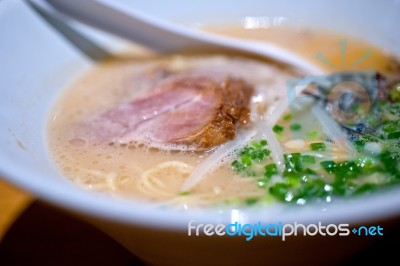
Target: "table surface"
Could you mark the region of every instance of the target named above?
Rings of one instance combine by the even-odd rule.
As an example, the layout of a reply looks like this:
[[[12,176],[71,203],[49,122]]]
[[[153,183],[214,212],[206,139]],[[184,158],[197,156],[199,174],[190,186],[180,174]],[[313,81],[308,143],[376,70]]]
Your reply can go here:
[[[79,265],[123,265],[144,266],[141,261],[108,236],[92,226],[56,208],[35,199],[31,196],[0,180],[0,265],[56,265],[60,266]]]
[[[33,198],[28,194],[12,186],[4,181],[0,177],[0,241],[8,229],[11,225],[17,218],[26,208],[32,202]]]

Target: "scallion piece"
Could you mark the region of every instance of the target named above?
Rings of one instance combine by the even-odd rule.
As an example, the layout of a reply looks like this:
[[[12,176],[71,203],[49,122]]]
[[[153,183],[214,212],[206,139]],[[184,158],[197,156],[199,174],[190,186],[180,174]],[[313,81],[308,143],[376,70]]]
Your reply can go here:
[[[311,143],[310,145],[310,149],[314,151],[325,151],[326,147],[324,143],[323,142],[319,142],[317,143]]]
[[[273,127],[273,131],[276,133],[282,133],[284,131],[284,127],[277,124],[278,125],[276,125]]]
[[[271,164],[267,164],[264,168],[265,172],[264,170],[264,176],[268,178],[272,177],[273,175],[278,174],[277,167],[275,163],[269,163]]]
[[[304,163],[311,163],[311,164],[316,162],[315,157],[311,155],[302,155],[301,157],[301,161]]]
[[[317,138],[319,134],[318,131],[314,131],[316,130],[312,131],[311,131],[307,133],[307,137],[311,139]]]
[[[392,132],[388,134],[387,138],[390,139],[399,139],[400,137],[400,131],[396,131],[398,132]]]
[[[293,131],[297,131],[301,129],[301,125],[297,123],[294,123],[290,125],[290,129]]]
[[[287,115],[286,113],[283,117],[283,120],[288,121],[286,120],[290,120],[292,116],[291,115],[289,112]]]

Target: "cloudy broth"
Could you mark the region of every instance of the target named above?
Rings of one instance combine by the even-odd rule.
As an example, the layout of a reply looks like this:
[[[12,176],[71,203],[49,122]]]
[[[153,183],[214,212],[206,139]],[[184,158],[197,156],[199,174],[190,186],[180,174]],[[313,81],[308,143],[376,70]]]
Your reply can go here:
[[[49,116],[47,132],[49,151],[56,165],[64,176],[84,189],[105,193],[110,195],[128,197],[181,206],[200,206],[221,203],[231,203],[244,202],[250,198],[268,198],[264,190],[258,186],[251,178],[241,176],[232,171],[230,163],[233,155],[225,159],[226,164],[222,163],[188,192],[181,190],[181,186],[192,171],[219,147],[206,151],[177,151],[173,149],[158,150],[141,144],[108,142],[96,143],[77,137],[74,133],[75,125],[89,120],[95,115],[103,112],[144,92],[151,87],[158,74],[166,68],[177,72],[192,68],[223,70],[246,80],[255,87],[256,91],[264,93],[265,103],[267,108],[286,94],[286,80],[294,75],[292,71],[250,59],[214,55],[208,56],[192,55],[188,57],[177,55],[171,57],[142,59],[132,57],[111,59],[101,63],[67,88],[55,104]],[[237,27],[214,27],[206,30],[236,37],[270,41],[299,53],[330,71],[346,70],[367,50],[371,50],[371,56],[366,60],[354,66],[353,69],[375,69],[390,76],[395,68],[393,59],[382,51],[359,40],[310,30],[286,29],[259,29],[247,30]],[[346,61],[342,63],[338,43],[343,39],[347,40]],[[330,66],[314,57],[318,51],[328,58],[335,67]],[[282,145],[283,152],[290,152],[293,145]],[[280,138],[281,142],[288,141],[287,137]],[[294,41],[297,45],[288,45]]]

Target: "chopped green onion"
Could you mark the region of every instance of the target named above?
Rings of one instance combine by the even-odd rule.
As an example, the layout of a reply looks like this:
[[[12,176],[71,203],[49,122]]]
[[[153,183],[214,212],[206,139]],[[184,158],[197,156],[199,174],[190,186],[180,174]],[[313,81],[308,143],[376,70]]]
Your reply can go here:
[[[286,169],[284,170],[287,172],[293,172],[297,173],[297,172],[301,171],[301,157],[300,153],[293,153],[289,154],[284,154],[284,161]]]
[[[254,170],[253,165],[259,163],[265,159],[266,157],[270,155],[270,150],[266,149],[267,144],[267,140],[262,140],[258,141],[254,141],[249,144],[239,151],[237,160],[235,160],[231,163],[232,169],[236,171],[237,173],[241,173],[248,176],[257,176],[256,170]]]
[[[311,131],[307,133],[307,137],[310,139],[313,139],[318,137],[319,135],[318,131],[314,131],[316,130],[312,131]]]
[[[241,163],[245,165],[246,166],[251,166],[252,164],[252,160],[251,156],[247,155],[245,155],[240,158]]]
[[[252,205],[256,204],[258,201],[258,199],[256,198],[247,198],[249,199],[245,199],[247,200],[245,201],[247,205],[251,206]]]
[[[273,127],[273,131],[276,133],[282,133],[284,131],[284,127],[277,124],[278,125],[276,125]]]
[[[267,164],[264,168],[265,172],[264,170],[264,176],[268,178],[272,177],[274,175],[278,174],[277,167],[275,163],[269,163],[271,164]]]
[[[324,170],[325,169],[328,173],[332,173],[331,174],[335,172],[336,167],[336,163],[333,161],[324,161],[320,162],[320,164]]]
[[[316,162],[315,157],[311,155],[301,155],[301,161],[304,163],[311,163],[311,164]]]
[[[249,145],[243,148],[239,153],[240,156],[250,157],[251,160],[255,160],[260,161],[264,159],[265,157],[269,156],[270,152],[271,151],[264,147],[268,144],[266,140],[262,140],[258,142],[253,142]],[[247,157],[246,159],[248,161]]]
[[[287,193],[288,195],[290,187],[288,184],[282,183],[276,183],[276,184],[272,186],[269,188],[269,192],[279,200],[282,201],[286,201]]]
[[[311,143],[310,145],[310,149],[314,151],[325,151],[326,147],[324,143],[323,142],[319,142],[317,143]]]
[[[294,123],[290,125],[290,129],[294,131],[297,131],[301,129],[301,125],[297,123]]]
[[[341,161],[331,160],[320,161],[315,155],[296,153],[284,154],[284,168],[282,173],[278,172],[277,165],[271,162],[270,155],[271,151],[266,148],[268,144],[266,140],[253,141],[239,151],[237,158],[231,164],[233,170],[243,175],[252,177],[257,187],[270,191],[266,195],[270,199],[302,205],[311,200],[328,200],[332,196],[351,196],[375,190],[381,187],[400,183],[400,102],[387,102],[379,102],[380,113],[378,117],[367,117],[361,122],[369,128],[366,134],[356,133],[349,139],[355,146],[356,150],[360,152],[359,157]],[[305,137],[316,140],[310,146],[311,151],[325,151],[328,147],[326,142],[317,140],[322,135],[318,130],[312,130],[307,133]],[[284,126],[277,124],[272,128],[279,140],[284,136]],[[249,205],[263,203],[262,197],[256,198],[242,199],[241,202]],[[301,124],[291,121],[287,126],[291,131],[302,130]],[[271,181],[271,177],[279,174],[279,182]],[[286,114],[282,119],[290,120],[292,115]],[[379,152],[374,151],[379,148]]]
[[[390,121],[386,123],[382,126],[382,131],[386,132],[387,133],[391,133],[399,130],[399,126],[397,125],[397,121]]]
[[[372,191],[377,189],[377,185],[375,184],[367,183],[355,189],[354,194],[363,194],[363,193]]]
[[[388,151],[386,151],[382,153],[381,157],[381,161],[383,164],[386,170],[391,173],[394,174],[398,173],[398,168],[399,154],[394,154]]]
[[[289,114],[285,114],[283,117],[283,121],[284,119],[286,121],[291,119],[292,117],[290,113],[287,113]]]
[[[241,172],[245,171],[247,167],[243,164],[238,161],[239,160],[234,160],[231,164],[232,168],[237,172]]]
[[[393,132],[388,134],[387,138],[390,139],[399,139],[400,137],[400,131],[396,131],[398,132]]]

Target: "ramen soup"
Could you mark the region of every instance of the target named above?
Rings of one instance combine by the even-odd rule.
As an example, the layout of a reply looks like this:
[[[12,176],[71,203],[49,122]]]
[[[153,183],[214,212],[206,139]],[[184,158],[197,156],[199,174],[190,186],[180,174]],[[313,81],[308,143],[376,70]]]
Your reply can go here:
[[[244,38],[266,40],[301,54],[325,69],[327,74],[314,76],[269,62],[236,55],[210,54],[175,55],[143,59],[127,57],[107,60],[82,77],[63,93],[51,112],[48,127],[49,151],[62,174],[84,189],[182,207],[218,205],[222,204],[255,205],[280,203],[303,205],[312,202],[330,202],[389,187],[399,182],[400,142],[400,83],[396,81],[399,73],[398,63],[388,53],[355,39],[308,30],[273,29],[211,28],[213,32]]]

